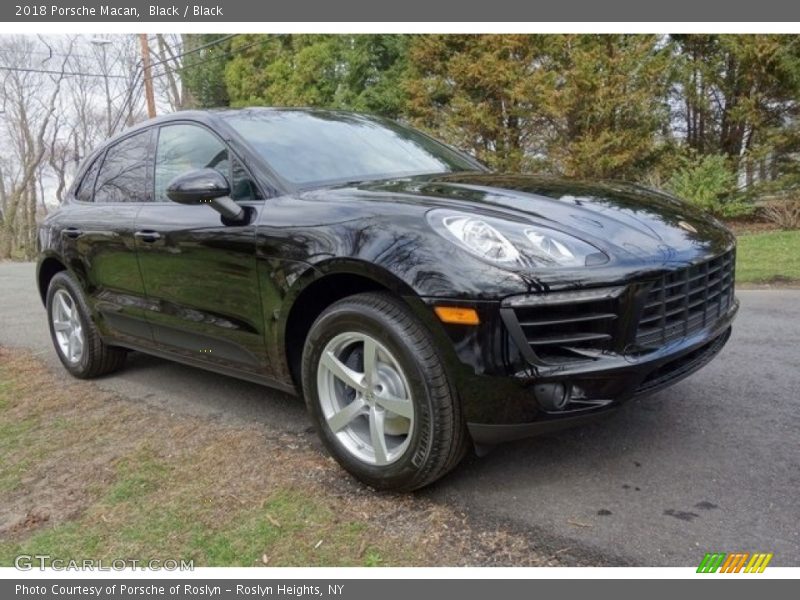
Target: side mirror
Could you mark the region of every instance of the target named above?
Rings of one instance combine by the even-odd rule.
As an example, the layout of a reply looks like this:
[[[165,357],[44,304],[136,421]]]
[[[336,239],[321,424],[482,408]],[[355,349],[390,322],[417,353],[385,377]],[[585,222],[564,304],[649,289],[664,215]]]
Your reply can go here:
[[[229,197],[230,193],[230,185],[224,176],[219,171],[209,168],[205,168],[187,172],[172,179],[167,188],[167,195],[169,199],[177,203],[189,205],[207,204],[222,215],[223,219],[233,223],[238,223],[244,221],[246,216],[245,210]]]

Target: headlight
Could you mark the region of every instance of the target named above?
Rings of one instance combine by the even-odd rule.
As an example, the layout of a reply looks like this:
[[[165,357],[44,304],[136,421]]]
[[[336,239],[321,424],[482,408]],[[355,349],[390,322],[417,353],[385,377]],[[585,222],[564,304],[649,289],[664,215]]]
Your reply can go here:
[[[609,258],[601,251],[590,244],[572,236],[550,228],[489,217],[468,214],[441,209],[428,212],[428,221],[435,230],[446,238],[482,259],[507,267],[537,268],[578,267],[604,264]]]
[[[451,235],[459,241],[468,249],[482,257],[502,263],[519,261],[519,252],[511,242],[501,233],[484,220],[466,215],[444,216],[442,222]]]

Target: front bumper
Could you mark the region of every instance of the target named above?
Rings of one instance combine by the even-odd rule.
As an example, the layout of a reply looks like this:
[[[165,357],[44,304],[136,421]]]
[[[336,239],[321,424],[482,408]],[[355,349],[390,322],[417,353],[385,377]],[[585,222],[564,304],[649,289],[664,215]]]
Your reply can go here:
[[[504,423],[468,422],[468,428],[475,445],[490,445],[551,432],[582,424],[611,413],[624,401],[633,397],[649,395],[676,383],[700,369],[716,356],[731,336],[730,322],[710,340],[704,339],[697,343],[638,363],[576,372],[567,378],[562,375],[532,380],[530,384],[546,381],[569,381],[579,386],[582,392],[592,397],[583,407],[579,406],[556,413],[540,410],[530,422]],[[505,401],[518,405],[536,401],[531,393],[506,396]]]
[[[733,296],[733,280],[725,304],[717,303],[714,316],[704,314],[702,322],[690,321],[687,308],[687,324],[683,335],[668,326],[661,331],[663,343],[644,348],[637,345],[637,341],[652,341],[652,336],[639,326],[652,295],[652,281],[633,283],[617,289],[614,298],[618,312],[607,343],[599,350],[581,360],[543,360],[531,354],[526,338],[520,338],[518,327],[508,319],[509,301],[472,303],[480,316],[481,323],[479,327],[444,326],[453,351],[450,367],[463,404],[469,430],[475,444],[486,445],[526,437],[579,424],[609,413],[628,399],[653,393],[677,382],[695,372],[715,357],[730,337],[732,322],[738,310],[739,303]],[[548,383],[562,383],[570,393],[568,404],[559,410],[545,408],[537,399],[534,387]],[[448,303],[440,299],[427,299],[428,305]]]

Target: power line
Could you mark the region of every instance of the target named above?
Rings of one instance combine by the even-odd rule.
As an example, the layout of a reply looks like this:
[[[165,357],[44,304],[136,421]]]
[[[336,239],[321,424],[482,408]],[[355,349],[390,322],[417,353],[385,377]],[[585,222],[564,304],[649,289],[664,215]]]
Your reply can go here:
[[[138,79],[143,75],[141,60],[133,79],[130,83],[126,93],[126,97],[110,129],[111,133],[115,132],[120,123],[125,112],[132,108],[133,98],[141,88],[144,82]],[[166,68],[173,73],[177,71],[164,67],[165,71],[159,74],[152,74],[152,67],[166,63],[203,50],[221,43],[240,34],[229,34],[193,49],[179,54],[171,58],[151,62],[151,79],[157,77],[167,74]]]
[[[181,69],[190,68],[194,68],[201,65],[218,60],[227,58],[256,45],[263,43],[262,39],[252,42],[234,50],[233,49],[225,52],[188,65],[184,65]],[[170,73],[177,73],[178,71],[167,66],[165,66],[163,71],[152,75],[152,78],[161,77]]]
[[[0,48],[0,52],[7,53],[16,54],[25,56],[34,55],[47,56],[48,58],[41,62],[45,62],[50,59],[55,58],[83,58],[90,59],[97,58],[96,56],[85,54],[66,54],[59,52],[55,52],[51,53],[43,50],[25,50],[6,47]]]
[[[68,71],[64,71],[40,69],[36,69],[20,67],[14,67],[0,66],[0,70],[18,72],[48,74],[67,76],[98,77],[103,77],[124,79],[128,79],[128,77],[121,75],[106,75],[95,73],[88,73]]]
[[[179,69],[170,68],[166,63],[176,60],[222,43],[241,34],[229,34],[217,39],[167,59],[151,62],[151,80],[172,73],[179,73]],[[133,105],[134,96],[142,89],[144,81],[139,79],[143,74],[140,60],[134,79],[130,83],[126,97],[117,115],[111,128],[112,133],[116,131],[124,115]],[[215,56],[210,57],[182,68],[198,66],[209,62],[226,58],[263,42],[262,38],[234,50],[230,50]],[[153,67],[163,65],[163,71],[159,73],[152,73]]]
[[[140,79],[142,73],[141,69],[138,68],[134,78],[129,85],[128,93],[109,131],[112,136],[115,133],[122,118],[129,106],[132,107],[133,97],[143,83]]]
[[[178,59],[214,46],[242,34],[229,34],[205,44],[178,54],[173,57],[151,62],[151,66],[155,66],[177,60]]]
[[[61,71],[46,69],[39,69],[23,67],[18,67],[0,66],[0,70],[17,72],[46,74],[68,76],[93,77],[105,77],[119,79],[129,79],[128,76],[111,74],[105,75],[98,73],[91,73],[72,71]],[[210,47],[217,45],[240,34],[230,34],[218,39],[183,53],[177,55],[171,58],[151,62],[151,67],[163,64],[203,50]],[[58,55],[68,59],[74,57],[78,57],[78,55]],[[15,50],[3,48],[0,51],[9,52],[19,52]],[[47,54],[46,52],[40,51],[33,51],[39,54]],[[56,55],[49,55],[52,57]]]
[[[23,67],[18,67],[0,66],[0,70],[17,72],[47,74],[69,76],[92,77],[105,77],[119,79],[129,79],[129,77],[124,75],[115,75],[111,74],[105,75],[98,73],[91,73],[72,71],[62,71],[46,69],[39,69]],[[183,57],[192,54],[221,43],[239,34],[230,34],[206,44],[183,53],[179,54],[172,58],[151,62],[151,68]],[[229,52],[222,55],[213,57],[190,66],[194,66],[229,55]],[[242,50],[255,44],[250,44],[241,48]],[[177,72],[173,69],[169,69],[172,73]],[[166,74],[166,72],[156,75],[158,76]],[[67,59],[71,56],[65,56]]]

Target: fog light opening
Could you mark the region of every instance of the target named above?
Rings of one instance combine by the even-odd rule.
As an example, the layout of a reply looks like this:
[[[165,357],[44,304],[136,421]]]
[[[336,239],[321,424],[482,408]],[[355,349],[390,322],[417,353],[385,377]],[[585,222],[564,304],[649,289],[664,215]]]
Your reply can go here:
[[[570,386],[560,383],[544,383],[534,385],[534,395],[537,401],[543,410],[550,411],[561,411],[565,409],[570,399]]]

